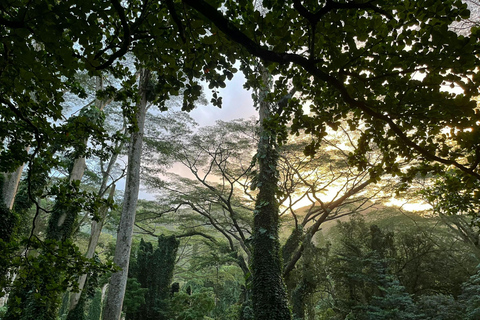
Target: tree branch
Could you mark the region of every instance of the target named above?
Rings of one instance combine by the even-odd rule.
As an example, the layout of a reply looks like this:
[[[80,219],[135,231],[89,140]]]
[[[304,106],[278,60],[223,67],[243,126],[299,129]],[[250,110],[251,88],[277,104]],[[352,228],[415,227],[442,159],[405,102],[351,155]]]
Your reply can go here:
[[[130,28],[126,19],[125,13],[123,8],[118,0],[111,0],[112,5],[115,10],[118,14],[122,25],[123,31],[123,40],[120,49],[115,52],[108,58],[106,62],[96,68],[96,70],[102,70],[107,68],[118,58],[126,54],[130,45],[131,41],[131,37]]]
[[[236,27],[216,9],[203,0],[183,0],[183,2],[202,14],[233,41],[245,48],[249,53],[264,60],[281,64],[286,64],[293,63],[299,65],[306,71],[317,79],[326,82],[338,91],[345,102],[353,108],[361,110],[365,114],[373,118],[381,120],[386,123],[397,136],[409,147],[413,149],[428,160],[454,166],[464,172],[480,180],[480,174],[454,160],[441,158],[433,154],[410,139],[396,123],[388,116],[375,111],[364,102],[355,100],[348,92],[344,84],[334,77],[328,74],[316,66],[318,61],[310,60],[300,55],[291,53],[280,53],[269,50],[252,40]],[[351,4],[337,4],[338,8],[344,8],[351,7]],[[367,3],[364,5],[371,5]]]

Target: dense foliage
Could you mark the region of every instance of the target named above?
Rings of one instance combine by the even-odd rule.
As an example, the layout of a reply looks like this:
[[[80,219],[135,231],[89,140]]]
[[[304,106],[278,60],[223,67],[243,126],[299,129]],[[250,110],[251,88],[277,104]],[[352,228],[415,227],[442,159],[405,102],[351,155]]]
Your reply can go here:
[[[136,279],[140,285],[140,287],[145,289],[142,303],[137,307],[132,310],[126,309],[127,314],[126,319],[169,319],[170,310],[168,301],[171,297],[171,285],[178,247],[179,243],[174,236],[168,237],[162,236],[158,238],[158,247],[154,250],[152,244],[141,240],[136,258],[135,263],[130,266],[129,274],[132,279]],[[137,299],[142,296],[137,293],[131,298]]]
[[[6,313],[2,309],[2,319],[56,319],[65,292],[69,291],[70,303],[64,298],[62,317],[99,319],[104,301],[104,287],[93,296],[102,275],[121,274],[107,259],[113,256],[103,226],[124,221],[128,205],[133,203],[131,233],[135,216],[141,158],[151,161],[145,171],[150,187],[164,192],[157,203],[144,203],[136,231],[158,237],[157,226],[173,237],[159,238],[159,249],[142,241],[130,270],[130,280],[118,279],[129,291],[123,304],[123,291],[110,284],[108,312],[102,313],[105,320],[118,317],[123,305],[127,318],[201,319],[205,317],[266,320],[295,318],[348,319],[478,318],[478,274],[472,269],[480,255],[478,212],[480,193],[480,119],[476,101],[480,87],[478,45],[479,27],[474,23],[461,33],[454,25],[471,17],[466,3],[459,0],[380,1],[346,0],[226,1],[215,0],[49,1],[5,0],[0,6],[0,294],[9,296]],[[373,207],[373,201],[389,196],[386,185],[412,197],[415,183],[423,183],[419,194],[432,205],[436,223],[446,223],[443,230],[396,228],[356,221],[340,224],[330,247],[316,242],[326,221]],[[202,97],[203,84],[209,85],[212,105],[222,106],[218,90],[241,67],[260,113],[259,126],[237,122],[195,132],[188,129],[192,122],[179,112],[171,121],[158,115],[179,98],[181,110],[191,111]],[[157,176],[176,160],[186,165],[194,180],[178,176],[171,182]],[[124,206],[120,218],[116,212],[121,200],[115,198],[115,186],[125,173],[136,172],[136,181],[127,180]],[[202,277],[194,263],[210,260],[204,276],[216,270],[217,280],[185,280],[174,268]],[[131,254],[131,237],[118,236],[117,248],[125,275]],[[119,165],[128,143],[131,151],[139,140],[136,157],[123,167]],[[293,207],[297,199],[309,199],[310,207],[302,210]],[[156,106],[149,125],[142,124],[149,106]],[[192,256],[174,260],[180,246]],[[171,280],[179,281],[176,294],[171,292]],[[325,197],[330,189],[338,190],[334,198]],[[221,279],[220,275],[234,274],[236,279]],[[215,254],[198,254],[207,247]],[[146,133],[146,148],[140,148]],[[128,228],[121,224],[118,235]]]

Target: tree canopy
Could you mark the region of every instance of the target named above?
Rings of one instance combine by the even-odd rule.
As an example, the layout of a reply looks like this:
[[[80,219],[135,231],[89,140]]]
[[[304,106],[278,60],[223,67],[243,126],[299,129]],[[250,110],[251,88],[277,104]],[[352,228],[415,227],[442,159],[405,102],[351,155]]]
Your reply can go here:
[[[397,177],[401,192],[420,176],[433,180],[422,193],[440,215],[470,215],[477,219],[480,195],[480,116],[475,98],[479,95],[479,27],[474,23],[462,32],[454,25],[471,17],[467,4],[459,0],[380,1],[376,0],[287,0],[239,1],[221,0],[48,1],[6,0],[0,6],[0,171],[2,175],[0,203],[2,265],[0,283],[8,287],[15,271],[17,287],[7,318],[42,316],[52,319],[60,301],[60,293],[69,287],[76,288],[75,277],[113,269],[96,263],[92,249],[84,259],[71,239],[85,220],[92,219],[92,239],[96,223],[102,227],[108,210],[113,208],[113,195],[106,199],[107,185],[114,185],[117,179],[109,175],[125,141],[142,141],[144,112],[150,104],[165,112],[172,98],[181,97],[182,110],[191,111],[202,96],[204,82],[212,92],[211,104],[221,107],[222,99],[217,90],[240,69],[247,77],[246,87],[254,89],[260,116],[254,161],[226,163],[250,155],[246,145],[251,137],[235,136],[235,123],[203,141],[184,127],[180,118],[164,127],[174,141],[147,139],[146,155],[159,162],[148,169],[155,171],[169,162],[151,150],[160,147],[185,163],[198,181],[188,187],[196,197],[185,193],[170,202],[189,206],[226,238],[232,255],[240,246],[248,259],[252,253],[251,265],[240,265],[245,274],[253,272],[253,303],[256,320],[272,318],[276,309],[281,319],[291,318],[282,281],[295,267],[304,251],[313,252],[311,239],[323,221],[355,194],[386,176]],[[375,271],[370,276],[380,278],[364,314],[384,315],[392,311],[376,298],[381,296],[404,301],[403,316],[409,319],[412,303],[396,280],[392,278],[381,254],[373,246],[359,261]],[[320,154],[320,161],[346,165],[348,173],[342,194],[327,204],[314,194],[336,179],[303,164],[302,160],[317,168],[314,156],[325,151],[324,146],[334,131],[347,133],[352,149],[340,150],[346,161]],[[303,218],[291,211],[296,227],[283,249],[284,261],[280,258],[280,201],[292,200],[290,191],[297,187],[305,189],[312,200],[312,208]],[[84,186],[86,163],[94,157],[100,161],[102,178],[97,193]],[[302,148],[310,159],[286,153],[290,134],[308,137]],[[109,130],[105,108],[111,101],[118,105],[123,129]],[[459,218],[448,225],[478,248],[478,235]],[[225,181],[212,184],[200,176],[197,169],[208,166]],[[240,139],[224,149],[210,149],[218,138]],[[312,291],[306,276],[294,288],[303,295]],[[130,161],[138,181],[142,151],[140,146],[134,161]],[[131,238],[119,237],[126,245],[123,267],[127,271]],[[127,185],[132,196],[134,218],[138,189]],[[201,201],[215,205],[213,212],[197,205]],[[26,283],[29,270],[36,270],[34,281]],[[464,292],[475,291],[475,276]],[[299,171],[309,171],[317,180],[303,177]],[[442,300],[423,300],[426,313],[429,305]],[[235,184],[245,192],[234,196]],[[386,241],[388,234],[371,232]],[[46,228],[35,230],[42,218]],[[22,234],[22,224],[33,226]],[[46,266],[51,264],[54,272],[48,273]],[[263,311],[262,302],[272,303]],[[153,126],[149,132],[162,132]],[[178,185],[190,183],[184,178]]]

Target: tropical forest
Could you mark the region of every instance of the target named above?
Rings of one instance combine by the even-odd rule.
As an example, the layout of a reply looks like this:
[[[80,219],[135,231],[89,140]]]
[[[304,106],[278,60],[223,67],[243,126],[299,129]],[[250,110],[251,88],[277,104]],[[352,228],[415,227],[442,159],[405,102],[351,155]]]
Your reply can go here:
[[[0,320],[480,320],[480,0],[1,0],[0,5],[0,285]]]

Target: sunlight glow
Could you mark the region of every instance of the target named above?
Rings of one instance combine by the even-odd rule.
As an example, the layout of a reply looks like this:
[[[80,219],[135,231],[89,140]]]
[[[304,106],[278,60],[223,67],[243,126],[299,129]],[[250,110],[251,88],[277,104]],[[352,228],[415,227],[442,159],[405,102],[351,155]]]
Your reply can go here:
[[[399,199],[392,197],[386,202],[385,203],[386,206],[393,206],[398,207],[407,211],[414,212],[424,211],[433,209],[432,208],[432,206],[422,201],[415,201],[411,202],[407,201],[404,199]]]

